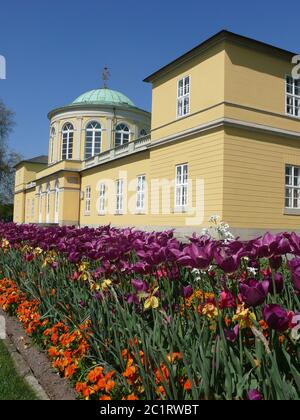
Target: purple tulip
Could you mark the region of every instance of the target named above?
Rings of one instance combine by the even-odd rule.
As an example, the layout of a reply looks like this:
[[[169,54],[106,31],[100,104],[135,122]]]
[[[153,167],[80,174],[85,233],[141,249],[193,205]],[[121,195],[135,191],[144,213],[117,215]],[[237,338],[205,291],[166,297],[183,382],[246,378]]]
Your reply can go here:
[[[239,325],[237,325],[232,329],[224,329],[224,332],[226,340],[232,343],[233,343],[237,340],[239,333]]]
[[[259,306],[263,304],[268,294],[269,290],[269,281],[265,280],[265,281],[260,282],[252,278],[240,284],[239,289],[242,299],[248,307],[252,306],[253,307]]]
[[[148,289],[148,287],[147,283],[141,280],[137,279],[133,279],[131,282],[133,286],[136,290],[138,293],[149,290]]]
[[[258,401],[263,400],[263,396],[261,392],[260,391],[256,389],[254,389],[250,390],[247,394],[247,396],[248,400],[253,401]]]
[[[218,265],[224,272],[229,274],[235,272],[239,266],[241,256],[242,248],[242,244],[237,241],[233,241],[228,247],[224,247],[214,250],[214,257]]]
[[[138,305],[140,302],[139,298],[134,294],[129,294],[127,298],[127,303],[129,304],[133,304]]]
[[[263,312],[263,317],[265,321],[269,327],[270,328],[279,332],[283,332],[287,330],[289,327],[290,321],[290,317],[287,311],[280,306],[276,304],[269,304],[264,307]]]
[[[178,255],[177,262],[184,266],[188,266],[199,269],[206,270],[210,265],[212,261],[213,257],[212,251],[214,243],[210,242],[201,248],[194,243],[185,247],[182,253],[180,254],[176,251]],[[173,255],[175,252],[173,249]]]
[[[300,294],[300,259],[296,258],[289,262],[289,266],[291,270],[292,274],[292,279],[294,287],[298,294],[299,292]]]
[[[269,258],[274,256],[275,255],[273,254],[278,255],[279,251],[278,252],[279,241],[271,233],[267,232],[259,242],[257,253],[259,257],[264,257]]]
[[[189,285],[184,287],[183,288],[183,294],[184,298],[188,298],[192,296],[193,292],[193,289],[191,285]]]

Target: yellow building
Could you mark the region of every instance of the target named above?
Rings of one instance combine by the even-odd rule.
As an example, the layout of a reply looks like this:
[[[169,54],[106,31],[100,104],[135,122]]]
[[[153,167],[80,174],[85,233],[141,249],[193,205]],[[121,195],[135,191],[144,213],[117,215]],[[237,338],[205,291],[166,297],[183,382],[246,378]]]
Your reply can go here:
[[[19,163],[16,168],[16,181],[14,221],[20,223],[52,223],[97,226],[110,223],[117,226],[134,226],[150,230],[174,228],[183,235],[201,231],[212,214],[217,214],[230,225],[233,231],[246,238],[266,231],[299,230],[300,223],[300,80],[292,78],[292,57],[296,54],[223,30],[144,80],[152,84],[152,115],[138,108],[124,95],[104,87],[81,95],[70,105],[49,112],[50,128],[49,155],[47,164],[43,157]]]

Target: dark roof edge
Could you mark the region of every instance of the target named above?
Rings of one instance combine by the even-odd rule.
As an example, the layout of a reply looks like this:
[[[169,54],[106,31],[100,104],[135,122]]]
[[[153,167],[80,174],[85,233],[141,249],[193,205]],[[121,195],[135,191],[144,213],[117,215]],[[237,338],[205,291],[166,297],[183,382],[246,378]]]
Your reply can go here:
[[[297,53],[292,52],[264,42],[248,37],[231,32],[227,30],[222,30],[210,37],[192,49],[177,58],[153,73],[144,79],[143,81],[148,83],[153,81],[160,75],[172,69],[175,65],[186,61],[197,53],[202,51],[215,45],[225,40],[236,41],[242,43],[246,43],[251,46],[255,47],[262,47],[271,51],[286,55],[291,56],[297,55]]]
[[[43,164],[47,165],[48,163],[48,156],[44,155],[45,156],[39,156],[35,158],[30,159],[26,159],[22,160],[15,165],[14,164],[14,168],[15,168],[20,165],[28,163],[33,164]],[[36,159],[40,159],[41,160],[36,160]]]

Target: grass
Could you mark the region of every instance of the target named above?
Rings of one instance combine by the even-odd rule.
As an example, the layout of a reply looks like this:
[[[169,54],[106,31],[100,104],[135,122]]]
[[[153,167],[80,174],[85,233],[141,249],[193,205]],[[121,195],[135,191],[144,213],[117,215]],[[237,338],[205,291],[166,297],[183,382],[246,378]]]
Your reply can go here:
[[[34,392],[31,388],[18,374],[15,367],[12,359],[3,341],[0,339],[0,400],[36,400],[38,399]]]

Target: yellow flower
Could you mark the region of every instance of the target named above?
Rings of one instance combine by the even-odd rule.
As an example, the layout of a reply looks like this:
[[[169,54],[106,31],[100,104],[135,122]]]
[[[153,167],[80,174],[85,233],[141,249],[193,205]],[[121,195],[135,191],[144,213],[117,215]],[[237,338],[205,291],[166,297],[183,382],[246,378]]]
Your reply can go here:
[[[43,263],[43,267],[48,266],[46,265],[51,265],[55,262],[56,258],[57,255],[55,251],[48,251],[46,255],[45,259]]]
[[[245,309],[244,304],[238,306],[236,313],[233,317],[233,321],[238,321],[239,325],[241,329],[250,328],[256,320],[256,315],[252,312],[251,312],[249,308]]]
[[[144,304],[144,308],[147,310],[152,308],[153,309],[157,308],[159,305],[159,299],[156,297],[152,295],[145,300]]]
[[[107,279],[106,279],[102,282],[101,287],[101,289],[104,291],[108,289],[112,282],[111,280]]]
[[[216,306],[212,303],[209,303],[205,305],[202,310],[202,313],[208,317],[210,319],[214,319],[218,317],[218,310]]]
[[[43,251],[40,247],[36,247],[33,252],[35,256],[37,256],[41,255]]]
[[[2,239],[2,243],[1,247],[5,249],[8,248],[9,248],[9,241],[5,239]]]
[[[89,267],[89,263],[87,262],[81,262],[78,266],[78,270],[79,272],[83,272],[87,271]]]

